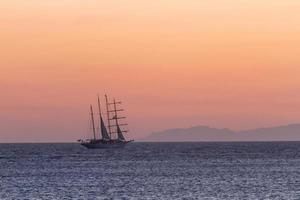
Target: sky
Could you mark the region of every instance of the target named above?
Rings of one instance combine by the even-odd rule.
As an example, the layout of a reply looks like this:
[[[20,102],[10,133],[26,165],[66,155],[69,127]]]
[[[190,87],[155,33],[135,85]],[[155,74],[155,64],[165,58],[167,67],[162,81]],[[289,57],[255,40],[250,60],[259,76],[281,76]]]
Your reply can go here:
[[[198,125],[207,125],[218,128],[226,127],[235,130],[240,130],[300,122],[300,1],[296,0],[234,0],[161,0],[157,1],[139,0],[113,0],[109,1],[97,0],[11,0],[0,2],[0,142],[71,142],[87,136],[89,128],[89,104],[96,106],[97,93],[101,94],[101,101],[104,106],[103,94],[122,100],[130,130],[129,138],[142,138],[153,132],[170,128],[187,127]]]

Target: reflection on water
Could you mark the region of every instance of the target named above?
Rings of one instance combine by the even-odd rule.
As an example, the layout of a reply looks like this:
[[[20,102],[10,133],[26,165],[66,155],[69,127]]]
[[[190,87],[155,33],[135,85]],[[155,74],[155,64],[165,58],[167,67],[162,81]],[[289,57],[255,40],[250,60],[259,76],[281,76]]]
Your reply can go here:
[[[123,149],[91,150],[86,149],[77,144],[0,144],[0,199],[144,199],[286,199],[300,199],[300,142],[275,143],[133,143]]]

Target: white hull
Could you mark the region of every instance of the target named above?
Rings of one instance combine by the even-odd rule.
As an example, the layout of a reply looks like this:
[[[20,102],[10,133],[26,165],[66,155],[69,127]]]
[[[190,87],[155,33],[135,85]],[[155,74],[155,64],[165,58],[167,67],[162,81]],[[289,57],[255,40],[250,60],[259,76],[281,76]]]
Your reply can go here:
[[[118,141],[108,142],[99,141],[95,142],[83,142],[80,144],[89,149],[103,149],[118,148],[122,148],[127,144],[133,141]]]

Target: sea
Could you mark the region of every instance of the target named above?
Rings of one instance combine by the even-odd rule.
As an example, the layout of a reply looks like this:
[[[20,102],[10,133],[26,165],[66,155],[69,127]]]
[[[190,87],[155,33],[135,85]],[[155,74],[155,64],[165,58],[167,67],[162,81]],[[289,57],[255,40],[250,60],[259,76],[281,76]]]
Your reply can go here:
[[[227,200],[260,199],[280,200],[287,199],[300,199],[300,142],[239,142],[229,143],[223,142],[161,143],[134,142],[121,149],[106,149],[91,150],[74,143],[62,144],[0,144],[0,200],[13,199],[80,199],[84,200],[109,199],[164,199],[168,200],[179,199]]]

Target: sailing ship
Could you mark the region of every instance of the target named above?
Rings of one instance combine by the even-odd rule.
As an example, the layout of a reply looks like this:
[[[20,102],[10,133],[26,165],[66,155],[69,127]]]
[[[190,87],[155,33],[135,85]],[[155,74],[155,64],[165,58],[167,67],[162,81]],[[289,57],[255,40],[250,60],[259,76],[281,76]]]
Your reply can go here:
[[[128,132],[128,130],[124,130],[120,128],[129,125],[125,123],[120,123],[120,119],[124,119],[127,117],[119,116],[119,112],[125,111],[117,106],[123,102],[119,101],[116,101],[114,98],[113,102],[109,102],[107,95],[105,95],[106,105],[107,120],[107,124],[108,130],[106,127],[102,115],[99,96],[98,97],[99,120],[99,128],[100,130],[98,136],[96,133],[94,114],[92,105],[90,105],[90,110],[92,125],[93,136],[91,139],[83,140],[77,140],[85,147],[91,149],[117,148],[123,147],[127,144],[135,140],[126,140],[124,133]],[[110,107],[113,106],[113,108]]]

